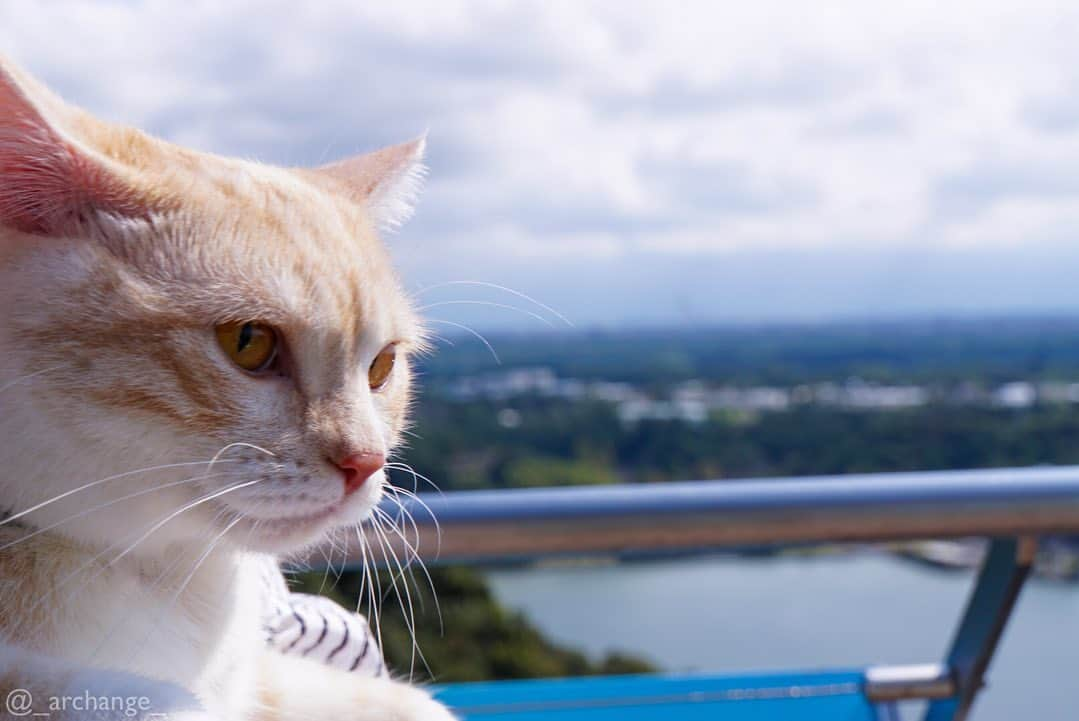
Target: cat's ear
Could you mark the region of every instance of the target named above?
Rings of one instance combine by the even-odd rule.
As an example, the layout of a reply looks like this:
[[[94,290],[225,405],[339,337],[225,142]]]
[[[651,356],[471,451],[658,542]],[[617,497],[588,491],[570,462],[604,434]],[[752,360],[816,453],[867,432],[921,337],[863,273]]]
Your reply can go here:
[[[342,183],[352,197],[366,205],[376,226],[386,229],[396,229],[411,217],[421,184],[426,171],[423,161],[426,144],[426,136],[414,140],[343,160],[317,168],[315,172],[332,178]]]
[[[83,116],[0,56],[0,226],[12,227],[27,233],[45,235],[73,231],[99,211],[127,217],[147,215],[148,206],[129,176],[130,171],[79,141],[67,128]]]

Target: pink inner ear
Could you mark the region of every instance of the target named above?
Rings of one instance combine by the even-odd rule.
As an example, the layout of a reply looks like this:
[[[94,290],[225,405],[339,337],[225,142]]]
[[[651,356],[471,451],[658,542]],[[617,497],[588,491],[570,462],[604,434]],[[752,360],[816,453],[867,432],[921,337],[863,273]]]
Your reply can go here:
[[[313,172],[332,178],[353,198],[366,206],[376,225],[385,228],[394,228],[404,222],[411,214],[412,205],[424,173],[422,161],[426,143],[425,137],[343,160],[317,168]]]
[[[398,177],[408,173],[414,165],[421,161],[425,145],[425,139],[421,138],[332,163],[318,168],[318,172],[331,176],[344,183],[357,198],[367,198],[376,193],[381,186],[394,183]]]
[[[108,167],[108,161],[80,148],[43,115],[7,70],[0,63],[0,223],[29,233],[44,234],[56,233],[81,220],[95,209],[126,215],[139,212],[137,195]]]

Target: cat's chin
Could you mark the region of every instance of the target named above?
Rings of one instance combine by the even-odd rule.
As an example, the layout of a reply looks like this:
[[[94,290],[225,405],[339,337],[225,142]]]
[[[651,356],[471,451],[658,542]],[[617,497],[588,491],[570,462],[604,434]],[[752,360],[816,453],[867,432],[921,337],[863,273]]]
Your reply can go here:
[[[305,549],[324,540],[333,529],[357,525],[370,516],[376,503],[368,499],[350,498],[343,502],[330,505],[319,511],[297,515],[288,515],[275,518],[262,518],[247,517],[233,529],[233,540],[249,550],[266,553],[283,554]]]
[[[247,522],[248,531],[241,531],[237,536],[243,545],[254,551],[277,553],[286,553],[307,547],[323,539],[332,528],[343,525],[342,509],[335,505],[323,511],[303,516],[253,520]]]

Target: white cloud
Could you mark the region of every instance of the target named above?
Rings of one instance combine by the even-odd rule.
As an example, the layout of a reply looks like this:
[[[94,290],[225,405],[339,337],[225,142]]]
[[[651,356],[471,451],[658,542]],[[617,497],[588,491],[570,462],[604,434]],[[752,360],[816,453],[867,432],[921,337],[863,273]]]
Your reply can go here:
[[[1060,243],[1079,220],[1079,183],[1070,183],[1065,168],[1079,168],[1079,11],[1051,3],[837,3],[485,2],[321,3],[251,2],[0,2],[0,48],[91,109],[202,148],[287,163],[312,163],[431,130],[431,179],[416,222],[398,240],[405,265],[429,273],[432,254],[453,253],[455,265],[514,275],[539,255],[585,264],[599,258],[696,257],[788,249],[833,252],[953,247],[969,253],[1006,243]]]

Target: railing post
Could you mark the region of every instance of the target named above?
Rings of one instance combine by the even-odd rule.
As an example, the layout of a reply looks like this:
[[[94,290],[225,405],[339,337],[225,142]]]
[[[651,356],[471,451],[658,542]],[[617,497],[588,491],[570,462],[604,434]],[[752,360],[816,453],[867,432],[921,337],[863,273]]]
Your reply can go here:
[[[1000,638],[1033,562],[1037,542],[1033,537],[992,539],[971,595],[948,654],[946,662],[955,678],[956,695],[947,699],[933,701],[926,712],[925,721],[965,721],[977,694],[984,684],[984,676]]]

